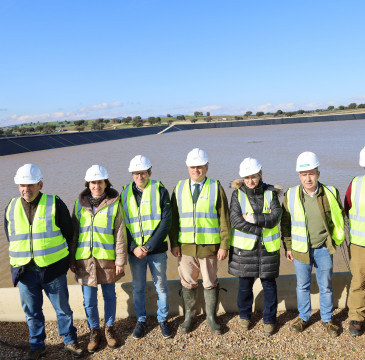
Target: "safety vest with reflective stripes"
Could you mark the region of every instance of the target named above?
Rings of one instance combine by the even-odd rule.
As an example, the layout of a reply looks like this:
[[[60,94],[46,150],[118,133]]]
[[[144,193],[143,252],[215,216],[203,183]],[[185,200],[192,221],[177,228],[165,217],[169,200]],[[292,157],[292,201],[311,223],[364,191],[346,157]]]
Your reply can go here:
[[[134,241],[138,246],[142,246],[149,240],[161,221],[160,192],[159,188],[164,186],[158,181],[149,179],[147,185],[143,190],[139,208],[133,192],[133,182],[125,186],[121,194],[125,223]],[[163,241],[167,241],[167,238]]]
[[[78,244],[75,256],[76,260],[87,259],[92,256],[97,259],[110,260],[115,260],[115,248],[114,227],[114,223],[119,204],[119,199],[111,204],[102,208],[94,215],[82,207],[78,199],[75,204],[75,215],[79,223],[79,231]]]
[[[306,253],[308,250],[308,235],[305,211],[299,196],[300,186],[288,189],[287,196],[287,202],[290,214],[291,214],[291,227],[292,249],[297,252]],[[343,242],[345,236],[344,229],[344,220],[342,212],[335,195],[337,190],[332,186],[326,186],[322,184],[326,196],[328,200],[331,211],[331,217],[334,227],[331,236],[337,246]]]
[[[175,189],[179,214],[180,229],[178,239],[179,243],[192,244],[219,244],[221,240],[220,237],[220,225],[216,207],[218,196],[218,181],[207,178],[200,193],[196,204],[193,203],[189,179],[179,181]]]
[[[22,204],[21,198],[13,198],[7,208],[6,217],[8,223],[9,249],[10,263],[13,267],[17,267],[25,265],[33,258],[35,263],[40,267],[48,266],[66,257],[69,253],[67,243],[55,221],[56,205],[56,197],[50,195],[42,194],[35,213],[32,225],[31,226]]]
[[[352,182],[351,187],[351,207],[349,211],[350,240],[351,243],[361,246],[365,246],[365,175],[360,177],[355,177]]]
[[[238,248],[245,250],[252,250],[254,247],[257,239],[256,235],[240,231],[236,229],[232,229],[231,245]],[[262,234],[263,242],[267,252],[274,252],[280,250],[280,237],[278,225],[273,228],[271,229],[266,228]],[[246,214],[248,213],[253,214],[254,212],[247,196],[248,195],[239,190],[238,191],[238,200],[241,206],[242,214]],[[272,191],[266,190],[264,193],[264,204],[263,208],[262,213],[269,213],[272,196]]]

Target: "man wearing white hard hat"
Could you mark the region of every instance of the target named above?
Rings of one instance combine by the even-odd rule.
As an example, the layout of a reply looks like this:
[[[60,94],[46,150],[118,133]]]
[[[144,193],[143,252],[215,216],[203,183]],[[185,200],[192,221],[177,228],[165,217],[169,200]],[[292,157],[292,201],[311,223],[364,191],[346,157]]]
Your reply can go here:
[[[263,288],[264,300],[263,314],[264,326],[264,335],[271,336],[275,331],[277,308],[278,304],[276,279],[279,275],[280,255],[280,235],[278,227],[282,211],[278,196],[280,189],[262,181],[262,167],[259,161],[253,158],[246,158],[241,162],[239,174],[242,178],[233,181],[231,186],[235,189],[232,194],[230,209],[230,217],[233,230],[230,249],[228,273],[239,278],[239,286],[237,300],[237,304],[239,311],[241,328],[246,331],[251,325],[250,319],[252,315],[253,295],[253,285],[256,278],[260,279]]]
[[[117,301],[115,289],[115,284],[124,274],[124,268],[127,263],[127,254],[126,235],[119,193],[112,187],[107,170],[103,166],[93,165],[86,170],[84,186],[85,187],[76,200],[72,217],[74,229],[73,241],[70,245],[71,264],[70,268],[75,274],[76,281],[82,286],[83,302],[90,334],[87,350],[91,354],[98,350],[101,340],[101,334],[98,306],[98,285],[100,285],[104,301],[104,317],[105,337],[108,347],[114,349],[119,346],[114,327]]]
[[[167,262],[167,236],[171,226],[171,207],[169,193],[160,181],[151,180],[152,170],[152,164],[146,156],[137,155],[130,162],[128,171],[132,174],[133,181],[124,187],[121,196],[128,237],[128,257],[133,279],[133,298],[137,321],[133,334],[134,339],[141,339],[145,333],[146,311],[145,296],[147,265],[150,270],[157,295],[157,317],[163,338],[171,338],[171,332],[168,322],[169,305],[168,300],[168,288],[166,272]]]
[[[190,178],[179,181],[174,190],[171,201],[172,207],[172,225],[170,233],[171,249],[172,254],[178,258],[178,270],[181,280],[185,312],[185,320],[181,327],[182,332],[186,333],[190,330],[196,304],[199,272],[202,272],[206,313],[208,324],[213,333],[221,334],[220,326],[216,321],[216,313],[218,301],[219,287],[217,275],[218,265],[218,260],[223,260],[227,257],[231,232],[227,199],[224,190],[218,181],[210,179],[206,176],[208,169],[208,156],[204,150],[196,148],[188,153],[186,161]]]
[[[286,257],[289,261],[294,261],[295,270],[297,279],[297,299],[299,316],[292,325],[292,331],[299,333],[307,327],[311,313],[310,287],[311,283],[311,273],[314,265],[320,296],[320,312],[322,324],[330,336],[335,337],[339,335],[339,327],[332,321],[333,303],[332,276],[333,272],[333,255],[336,249],[344,240],[344,214],[338,190],[334,187],[322,184],[318,181],[320,174],[319,167],[320,163],[316,154],[307,151],[300,154],[297,159],[296,168],[301,184],[288,190],[285,194],[283,204],[283,213],[281,221],[281,229]]]
[[[362,328],[365,317],[365,175],[354,177],[349,185],[346,194],[344,205],[345,213],[349,217],[350,237],[350,262],[352,277],[348,303],[349,311],[348,315],[350,322],[349,331],[352,336],[360,336],[363,330]],[[359,165],[365,169],[365,146],[360,153]]]
[[[24,359],[37,359],[45,353],[45,320],[42,309],[43,299],[42,289],[45,293],[56,311],[59,333],[65,344],[65,350],[71,353],[73,357],[80,357],[83,353],[77,342],[76,329],[73,325],[73,314],[70,308],[66,274],[69,268],[69,255],[68,244],[72,241],[73,231],[71,218],[65,203],[57,196],[42,194],[43,178],[41,171],[37,166],[30,164],[25,164],[17,170],[14,181],[18,186],[20,197],[11,200],[5,211],[5,231],[9,244],[9,252],[12,276],[14,287],[18,284],[22,307],[25,314],[29,330],[31,350]]]

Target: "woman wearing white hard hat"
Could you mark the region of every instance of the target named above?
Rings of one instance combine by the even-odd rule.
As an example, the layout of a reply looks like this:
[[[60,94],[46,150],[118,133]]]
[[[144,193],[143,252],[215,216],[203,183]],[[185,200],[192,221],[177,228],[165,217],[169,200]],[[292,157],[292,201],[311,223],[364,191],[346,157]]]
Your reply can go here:
[[[93,165],[86,171],[85,182],[85,188],[80,194],[73,211],[74,234],[73,243],[70,247],[71,255],[71,269],[75,274],[75,278],[82,287],[84,298],[84,305],[90,332],[90,339],[87,350],[91,353],[96,351],[100,343],[101,334],[97,302],[98,284],[101,284],[104,301],[105,335],[109,347],[114,349],[118,346],[113,330],[116,313],[116,303],[115,282],[124,275],[124,267],[127,263],[126,235],[119,195],[117,191],[112,188],[106,169],[99,165]]]
[[[232,195],[230,209],[230,218],[232,226],[232,234],[228,272],[232,275],[239,277],[239,287],[237,301],[242,329],[247,330],[250,325],[253,301],[253,284],[256,278],[260,278],[263,287],[264,299],[263,319],[265,335],[270,336],[275,332],[275,328],[277,309],[277,294],[276,279],[279,275],[280,255],[280,239],[278,225],[282,212],[278,197],[279,189],[262,181],[262,167],[258,160],[251,158],[245,158],[240,165],[239,174],[242,178],[232,182],[232,186],[235,190]]]

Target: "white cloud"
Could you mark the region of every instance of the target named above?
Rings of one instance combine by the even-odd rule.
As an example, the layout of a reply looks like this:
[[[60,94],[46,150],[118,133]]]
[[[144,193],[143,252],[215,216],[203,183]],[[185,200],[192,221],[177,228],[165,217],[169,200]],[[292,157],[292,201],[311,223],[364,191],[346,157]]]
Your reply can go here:
[[[216,105],[210,105],[208,106],[204,106],[196,109],[193,111],[202,111],[204,112],[209,111],[222,109],[222,106]]]
[[[121,102],[113,102],[111,103],[105,103],[93,105],[81,108],[77,110],[68,112],[63,112],[59,111],[52,113],[46,113],[30,115],[22,115],[14,114],[1,120],[0,119],[1,126],[14,125],[32,122],[46,122],[68,120],[87,119],[91,119],[96,117],[100,117],[119,116],[119,114],[114,111],[110,111],[110,109],[124,106]]]

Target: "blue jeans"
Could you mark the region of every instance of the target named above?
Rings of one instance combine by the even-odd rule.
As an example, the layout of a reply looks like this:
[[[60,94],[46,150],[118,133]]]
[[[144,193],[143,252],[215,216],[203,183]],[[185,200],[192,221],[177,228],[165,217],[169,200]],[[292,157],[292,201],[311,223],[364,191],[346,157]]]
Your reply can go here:
[[[277,290],[276,279],[260,279],[263,287],[264,301],[263,315],[263,319],[265,324],[275,324],[278,304],[277,295]],[[253,296],[253,292],[252,290],[255,278],[251,277],[239,277],[239,287],[237,301],[237,305],[239,310],[239,314],[241,319],[246,319],[250,320],[252,314]]]
[[[43,303],[43,299],[42,288],[56,311],[59,335],[63,337],[63,340],[66,345],[77,342],[77,331],[73,324],[73,314],[69,304],[69,296],[67,284],[66,274],[61,275],[50,282],[44,283],[39,280],[39,272],[37,267],[29,267],[25,272],[18,284],[22,307],[25,314],[29,330],[31,349],[39,349],[45,346],[44,341],[46,337],[45,330],[45,320],[42,309]]]
[[[134,306],[137,317],[137,321],[146,321],[145,291],[146,283],[146,279],[147,263],[149,267],[157,295],[157,304],[158,308],[157,313],[157,319],[159,323],[167,320],[169,310],[168,297],[168,287],[166,274],[167,256],[165,252],[163,253],[146,255],[142,260],[133,255],[129,255],[129,262],[133,280],[133,296]]]
[[[99,329],[100,327],[97,296],[98,287],[84,286],[83,284],[82,288],[84,300],[84,306],[89,328],[94,328]],[[115,320],[116,312],[116,302],[115,283],[110,284],[102,284],[101,287],[103,295],[104,301],[104,311],[105,325],[113,325]]]
[[[318,248],[309,250],[310,260],[310,264],[303,263],[294,259],[294,263],[297,280],[297,299],[299,314],[300,318],[305,321],[309,320],[311,313],[311,306],[310,291],[312,267],[314,266],[320,294],[320,314],[323,322],[328,322],[332,320],[333,304],[333,292],[332,285],[333,263],[333,258],[328,249],[324,246]]]

